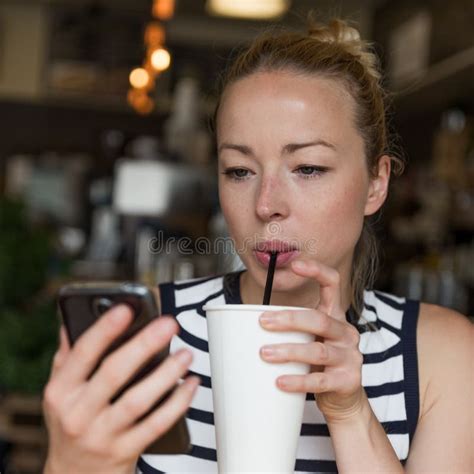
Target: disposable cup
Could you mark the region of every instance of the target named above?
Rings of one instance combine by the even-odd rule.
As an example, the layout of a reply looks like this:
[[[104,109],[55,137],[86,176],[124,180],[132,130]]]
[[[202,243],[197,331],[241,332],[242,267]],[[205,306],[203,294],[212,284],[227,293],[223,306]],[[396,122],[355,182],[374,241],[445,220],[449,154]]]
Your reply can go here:
[[[208,333],[218,468],[219,474],[235,472],[257,472],[294,473],[298,439],[300,434],[306,394],[287,392],[277,387],[276,380],[282,374],[301,375],[309,373],[310,364],[295,362],[271,363],[261,359],[260,349],[263,345],[287,343],[306,343],[314,341],[314,335],[302,332],[265,330],[260,324],[259,317],[263,312],[286,310],[309,310],[301,307],[262,305],[233,304],[229,305],[205,305]]]

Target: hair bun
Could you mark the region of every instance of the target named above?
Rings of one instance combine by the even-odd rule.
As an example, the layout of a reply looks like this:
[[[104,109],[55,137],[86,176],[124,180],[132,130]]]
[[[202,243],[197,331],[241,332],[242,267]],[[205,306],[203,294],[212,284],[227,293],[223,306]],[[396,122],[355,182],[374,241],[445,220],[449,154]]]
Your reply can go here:
[[[343,50],[357,58],[366,69],[368,73],[376,79],[380,79],[380,73],[378,67],[378,62],[376,57],[369,47],[369,43],[361,39],[359,31],[355,28],[349,25],[347,22],[337,18],[332,20],[327,24],[322,24],[316,21],[313,11],[308,16],[309,25],[308,30],[308,35],[318,41],[328,43],[339,45]]]
[[[345,21],[338,19],[334,19],[328,24],[317,24],[311,15],[308,35],[320,41],[332,43],[332,42],[341,43],[349,43],[360,42],[361,38],[359,32],[356,28],[349,26]]]

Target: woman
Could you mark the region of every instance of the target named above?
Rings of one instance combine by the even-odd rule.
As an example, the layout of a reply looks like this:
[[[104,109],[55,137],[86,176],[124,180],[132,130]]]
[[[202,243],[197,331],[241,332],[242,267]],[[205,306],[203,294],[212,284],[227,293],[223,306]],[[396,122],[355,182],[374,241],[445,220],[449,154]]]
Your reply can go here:
[[[297,472],[472,472],[469,438],[473,411],[465,412],[472,400],[472,373],[470,369],[472,327],[466,318],[448,309],[370,290],[374,263],[374,241],[367,219],[378,211],[386,199],[392,165],[399,172],[402,162],[390,155],[385,120],[384,99],[375,57],[354,30],[339,20],[328,25],[312,26],[308,35],[293,33],[268,34],[258,39],[235,60],[225,76],[215,118],[218,159],[220,203],[234,241],[247,270],[224,275],[160,285],[162,312],[172,315],[150,325],[125,346],[113,353],[89,381],[85,380],[105,347],[124,330],[132,317],[125,307],[117,307],[90,329],[71,351],[61,331],[61,342],[44,396],[44,405],[50,436],[46,473],[69,472],[73,465],[77,472],[133,472],[138,456],[151,441],[164,433],[187,409],[193,450],[189,456],[140,456],[137,468],[143,472],[217,472],[206,330],[202,305],[209,301],[251,304],[262,302],[270,249],[279,251],[271,304],[309,307],[312,311],[279,313],[278,318],[260,322],[268,330],[297,330],[317,335],[316,343],[277,346],[273,354],[262,351],[261,357],[269,363],[296,361],[311,363],[311,372],[304,376],[287,375],[277,382],[281,390],[308,393],[295,468]],[[107,401],[145,359],[171,342],[171,357],[147,379],[127,391],[114,405]],[[135,427],[130,425],[161,395],[188,372],[192,374],[167,403]]]

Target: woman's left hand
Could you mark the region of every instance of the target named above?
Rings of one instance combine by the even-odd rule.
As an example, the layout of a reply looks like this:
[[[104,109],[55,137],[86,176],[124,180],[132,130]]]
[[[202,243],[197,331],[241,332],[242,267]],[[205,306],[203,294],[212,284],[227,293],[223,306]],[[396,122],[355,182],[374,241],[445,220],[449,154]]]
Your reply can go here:
[[[278,344],[267,346],[276,350],[274,355],[268,355],[262,350],[261,355],[265,361],[274,363],[291,362],[311,363],[310,373],[306,375],[285,375],[278,378],[277,383],[281,389],[290,392],[314,393],[317,405],[325,417],[327,422],[336,422],[350,418],[361,410],[365,394],[361,381],[361,372],[363,357],[358,348],[360,337],[356,328],[346,321],[346,316],[341,301],[340,276],[336,270],[319,262],[311,261],[301,262],[301,260],[292,262],[292,269],[296,274],[316,280],[320,286],[320,299],[317,308],[306,310],[288,310],[262,313],[272,319],[265,323],[261,317],[261,324],[265,329],[275,331],[298,331],[316,335],[315,341],[304,344]]]

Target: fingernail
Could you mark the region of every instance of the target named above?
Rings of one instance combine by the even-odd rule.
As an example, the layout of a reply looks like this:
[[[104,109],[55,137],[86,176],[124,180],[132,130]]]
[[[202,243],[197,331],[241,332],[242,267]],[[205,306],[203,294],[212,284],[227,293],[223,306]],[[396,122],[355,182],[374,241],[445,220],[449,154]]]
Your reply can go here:
[[[270,324],[275,321],[275,317],[273,314],[269,313],[262,313],[262,314],[259,318],[260,323],[266,325]]]
[[[195,376],[191,376],[186,379],[184,383],[187,390],[192,391],[196,389],[200,384],[201,383],[201,379],[199,377]]]
[[[274,348],[270,346],[263,346],[261,349],[261,355],[271,357],[277,354],[277,350]]]
[[[110,318],[115,322],[122,322],[127,319],[128,319],[130,311],[129,307],[123,304],[121,304],[112,308],[110,315]]]
[[[188,351],[190,350],[184,350],[176,354],[176,358],[180,361],[184,363],[188,363],[190,362],[192,358],[192,354]]]
[[[296,268],[303,269],[305,269],[307,266],[306,262],[305,262],[301,260],[296,260],[298,261],[294,261],[293,264]]]

